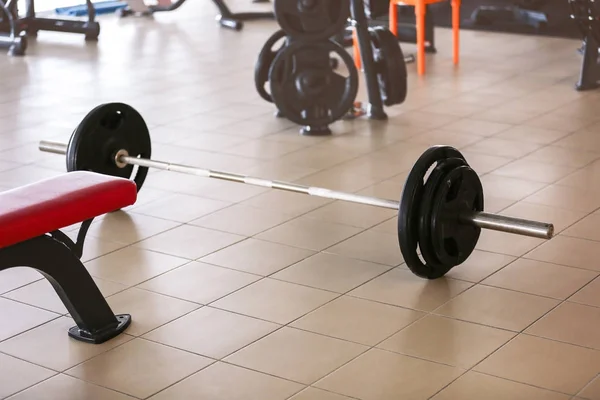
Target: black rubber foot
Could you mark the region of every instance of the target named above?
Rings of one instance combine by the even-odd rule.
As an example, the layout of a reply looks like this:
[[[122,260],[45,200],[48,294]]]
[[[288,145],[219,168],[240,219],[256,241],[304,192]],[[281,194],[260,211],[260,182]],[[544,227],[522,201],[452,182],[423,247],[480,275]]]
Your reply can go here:
[[[575,85],[575,89],[578,91],[584,91],[596,89],[599,87],[600,87],[600,83],[583,84],[579,84],[579,83]]]
[[[425,47],[425,53],[430,54],[435,54],[437,53],[437,49],[435,47],[431,46],[427,47]]]
[[[112,325],[104,329],[92,333],[80,329],[76,326],[69,329],[68,333],[70,337],[80,341],[92,344],[101,344],[117,336],[127,329],[132,322],[131,315],[127,314],[120,315],[115,315],[118,321],[118,325]]]
[[[275,117],[278,118],[285,118],[285,117],[281,111],[279,110],[277,110],[274,114]]]
[[[327,136],[332,134],[332,131],[327,126],[323,127],[318,127],[304,126],[300,131],[301,134],[307,136]]]
[[[369,119],[378,120],[387,120],[388,116],[387,115],[383,109],[377,109],[369,108],[368,113],[368,117]]]

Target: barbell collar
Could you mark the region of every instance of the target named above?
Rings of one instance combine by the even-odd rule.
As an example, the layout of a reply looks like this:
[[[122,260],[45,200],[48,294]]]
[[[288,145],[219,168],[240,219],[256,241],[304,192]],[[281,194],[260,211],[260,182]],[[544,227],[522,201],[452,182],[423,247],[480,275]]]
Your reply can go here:
[[[397,201],[315,187],[280,181],[275,181],[254,177],[185,165],[121,155],[113,161],[138,166],[186,174],[241,183],[256,186],[297,193],[318,197],[389,209],[399,210],[400,203]],[[554,234],[554,228],[552,224],[483,212],[474,212],[460,215],[458,219],[459,223],[471,225],[484,229],[544,239],[551,239]],[[41,141],[38,148],[42,151],[66,156],[67,145],[59,142]]]

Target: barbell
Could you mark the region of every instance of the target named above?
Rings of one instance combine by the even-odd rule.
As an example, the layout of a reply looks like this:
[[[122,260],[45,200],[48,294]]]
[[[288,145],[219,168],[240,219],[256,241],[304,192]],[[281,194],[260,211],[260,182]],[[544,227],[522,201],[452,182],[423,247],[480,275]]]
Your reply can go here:
[[[449,146],[434,146],[425,151],[414,164],[404,185],[400,201],[385,199],[282,181],[273,180],[161,161],[151,159],[151,145],[149,129],[141,115],[131,106],[121,103],[108,103],[96,107],[85,117],[72,134],[68,144],[42,140],[39,145],[40,151],[66,155],[67,171],[85,170],[134,180],[140,190],[150,168],[222,180],[359,204],[398,210],[398,241],[405,262],[413,273],[423,278],[432,279],[441,277],[454,267],[463,263],[475,249],[481,230],[485,229],[544,239],[551,239],[555,231],[552,224],[483,212],[483,189],[478,176],[457,149]]]

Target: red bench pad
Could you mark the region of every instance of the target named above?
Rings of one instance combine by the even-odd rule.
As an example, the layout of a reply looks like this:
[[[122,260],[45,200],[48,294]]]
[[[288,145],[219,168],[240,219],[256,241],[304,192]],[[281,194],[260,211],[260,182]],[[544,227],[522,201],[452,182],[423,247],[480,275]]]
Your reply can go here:
[[[0,193],[0,248],[16,244],[119,209],[134,204],[137,197],[137,191],[135,183],[127,179],[113,177],[85,171],[76,171]]]

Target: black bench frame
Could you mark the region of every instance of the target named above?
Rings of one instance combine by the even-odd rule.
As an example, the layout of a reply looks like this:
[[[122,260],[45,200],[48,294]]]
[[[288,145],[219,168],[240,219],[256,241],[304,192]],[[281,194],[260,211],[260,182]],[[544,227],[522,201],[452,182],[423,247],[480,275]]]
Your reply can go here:
[[[21,34],[24,32],[29,36],[37,36],[38,31],[50,31],[72,33],[84,34],[87,41],[96,41],[100,33],[100,24],[95,20],[96,16],[95,8],[90,0],[86,0],[87,12],[88,14],[87,19],[66,19],[46,18],[38,17],[36,13],[34,0],[26,0],[26,7],[24,16],[20,18],[17,6],[17,0],[0,0],[0,33],[0,47],[9,48],[9,55],[24,55],[26,47],[26,38]]]
[[[77,238],[77,242],[73,242],[66,234],[59,230],[7,247],[0,249],[0,271],[15,267],[31,267],[40,272],[51,284],[76,323],[68,332],[69,336],[80,341],[95,344],[103,343],[121,334],[132,323],[130,314],[115,315],[81,260],[85,238],[93,219],[82,222]]]

